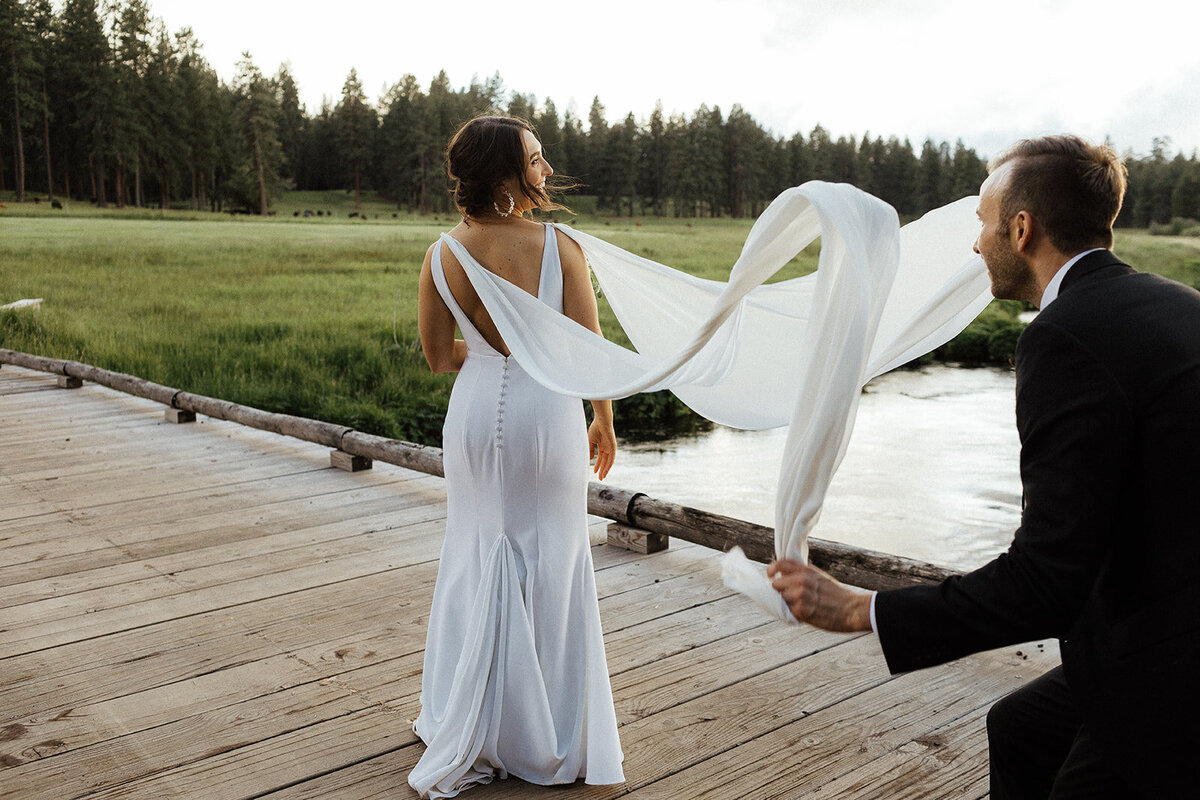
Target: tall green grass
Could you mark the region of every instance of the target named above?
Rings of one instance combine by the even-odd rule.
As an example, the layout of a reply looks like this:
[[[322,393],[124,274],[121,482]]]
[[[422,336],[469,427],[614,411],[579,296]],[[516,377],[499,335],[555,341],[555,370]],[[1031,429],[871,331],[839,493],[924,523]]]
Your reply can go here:
[[[177,211],[128,210],[106,214],[90,209],[53,212],[47,207],[0,210],[0,304],[27,297],[44,298],[40,311],[0,312],[0,346],[93,364],[190,391],[267,409],[332,421],[377,434],[436,444],[453,377],[430,374],[420,351],[416,319],[416,283],[425,249],[456,220],[393,216],[376,199],[366,220],[347,218],[344,202],[333,218],[279,216],[267,219]],[[575,225],[627,249],[707,278],[726,278],[752,224],[745,220],[608,219],[580,216]],[[1194,285],[1200,282],[1200,248],[1190,241],[1122,233],[1117,249],[1134,263]],[[675,401],[654,394],[618,403],[618,424],[623,430],[690,418]],[[978,323],[986,329],[984,352],[1020,307],[1011,304],[990,308]],[[803,252],[779,278],[802,274],[816,268],[816,246]],[[627,344],[603,299],[600,320],[611,338]],[[298,208],[318,206],[318,197],[292,197]]]

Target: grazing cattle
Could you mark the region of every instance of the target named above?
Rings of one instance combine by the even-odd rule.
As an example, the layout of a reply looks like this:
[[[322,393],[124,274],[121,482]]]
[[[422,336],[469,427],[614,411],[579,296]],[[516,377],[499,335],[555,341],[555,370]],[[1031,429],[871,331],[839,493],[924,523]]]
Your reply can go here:
[[[63,210],[63,205],[59,200],[55,199],[51,201],[51,205],[53,209]]]

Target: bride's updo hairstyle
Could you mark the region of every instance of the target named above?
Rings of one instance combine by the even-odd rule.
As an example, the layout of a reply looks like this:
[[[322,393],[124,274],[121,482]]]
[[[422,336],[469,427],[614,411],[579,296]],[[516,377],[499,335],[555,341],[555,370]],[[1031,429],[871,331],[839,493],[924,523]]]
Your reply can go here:
[[[453,199],[458,210],[466,217],[478,217],[495,213],[494,202],[497,196],[497,188],[504,180],[516,176],[521,194],[535,207],[543,211],[570,210],[555,202],[545,190],[532,185],[527,181],[523,135],[524,130],[536,134],[531,125],[522,119],[505,116],[479,116],[464,123],[452,137],[447,148],[447,172],[454,182]]]

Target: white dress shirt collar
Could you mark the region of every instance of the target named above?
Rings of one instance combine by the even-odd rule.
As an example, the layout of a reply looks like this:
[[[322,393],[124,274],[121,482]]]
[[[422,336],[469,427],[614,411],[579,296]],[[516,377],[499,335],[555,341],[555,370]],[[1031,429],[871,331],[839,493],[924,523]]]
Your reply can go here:
[[[1082,258],[1092,253],[1100,251],[1107,248],[1094,248],[1077,254],[1068,260],[1055,274],[1044,290],[1038,310],[1043,310],[1057,298],[1062,283],[1069,269]]]

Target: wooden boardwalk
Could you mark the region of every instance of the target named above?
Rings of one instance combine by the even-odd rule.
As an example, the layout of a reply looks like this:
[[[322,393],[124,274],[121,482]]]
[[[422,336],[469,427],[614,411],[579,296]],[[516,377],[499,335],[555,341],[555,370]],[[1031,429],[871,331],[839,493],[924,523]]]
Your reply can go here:
[[[209,418],[181,426],[163,421],[163,406],[90,384],[75,390],[58,389],[53,376],[5,365],[0,380],[0,798],[74,798],[411,798],[405,777],[424,749],[409,729],[416,712],[425,628],[444,520],[443,479],[384,464],[353,474],[329,468],[329,449]],[[468,798],[919,798],[987,796],[985,713],[995,699],[1058,662],[1053,643],[995,651],[921,673],[889,677],[873,637],[836,635],[770,622],[721,585],[714,551],[677,541],[666,552],[645,556],[602,545],[604,520],[592,526],[598,588],[628,782],[616,787],[536,787],[514,779],[467,792]]]

